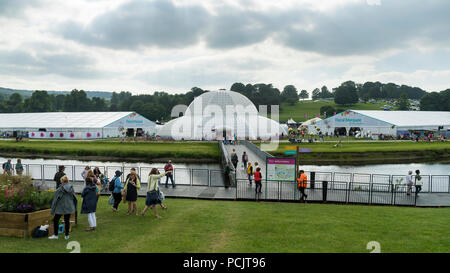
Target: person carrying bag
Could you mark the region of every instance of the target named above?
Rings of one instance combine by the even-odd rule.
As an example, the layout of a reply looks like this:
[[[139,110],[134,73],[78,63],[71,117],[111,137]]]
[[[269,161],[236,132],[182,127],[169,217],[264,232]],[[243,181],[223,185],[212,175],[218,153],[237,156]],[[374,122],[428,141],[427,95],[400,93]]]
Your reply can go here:
[[[153,207],[156,219],[157,218],[161,218],[162,217],[158,215],[158,204],[162,206],[163,209],[167,209],[161,202],[158,180],[162,177],[164,177],[167,173],[171,172],[170,171],[160,174],[159,170],[155,168],[153,168],[149,174],[148,183],[148,188],[147,192],[146,205],[144,209],[141,213],[142,216],[144,216],[149,207]]]

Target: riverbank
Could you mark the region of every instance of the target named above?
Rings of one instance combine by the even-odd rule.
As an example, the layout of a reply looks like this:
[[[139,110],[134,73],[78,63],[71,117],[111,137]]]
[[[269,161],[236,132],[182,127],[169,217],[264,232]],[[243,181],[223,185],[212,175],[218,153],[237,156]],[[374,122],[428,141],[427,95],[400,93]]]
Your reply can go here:
[[[160,143],[156,142],[140,143],[101,142],[63,141],[42,141],[24,142],[0,141],[0,156],[4,157],[39,158],[88,161],[112,161],[145,162],[150,163],[167,162],[169,159],[175,162],[191,163],[216,163],[220,162],[221,154],[218,146],[216,142],[168,142]]]
[[[304,143],[298,144],[300,149],[310,149],[310,152],[300,154],[300,164],[305,165],[354,165],[385,164],[416,163],[450,163],[450,142],[420,142],[416,143],[407,141],[389,142],[377,141],[379,142],[342,142],[336,147],[337,142],[315,143]],[[269,151],[269,153],[277,157],[282,157],[291,158],[296,156],[288,156],[284,154],[287,146],[298,146],[290,143],[279,143],[278,148],[274,151]],[[259,142],[254,144],[260,146]]]

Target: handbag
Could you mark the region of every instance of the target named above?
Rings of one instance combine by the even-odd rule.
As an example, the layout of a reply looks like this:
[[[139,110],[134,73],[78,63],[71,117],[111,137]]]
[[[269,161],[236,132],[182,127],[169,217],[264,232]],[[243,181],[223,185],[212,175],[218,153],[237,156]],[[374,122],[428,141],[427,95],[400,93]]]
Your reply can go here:
[[[114,201],[115,201],[113,194],[111,194],[109,199],[108,202],[109,205],[114,205]]]

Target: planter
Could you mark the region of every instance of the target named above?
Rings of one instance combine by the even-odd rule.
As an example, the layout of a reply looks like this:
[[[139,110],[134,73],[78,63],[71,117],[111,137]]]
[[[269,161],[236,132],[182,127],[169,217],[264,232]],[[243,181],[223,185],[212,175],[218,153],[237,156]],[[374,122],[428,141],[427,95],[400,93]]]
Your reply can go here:
[[[26,237],[31,236],[35,228],[42,225],[49,224],[49,235],[51,235],[50,232],[53,233],[53,228],[52,221],[53,217],[50,213],[52,209],[48,209],[39,211],[27,213],[22,213],[0,212],[0,235],[20,237]],[[71,215],[71,226],[76,225],[77,221],[77,216],[75,213]]]

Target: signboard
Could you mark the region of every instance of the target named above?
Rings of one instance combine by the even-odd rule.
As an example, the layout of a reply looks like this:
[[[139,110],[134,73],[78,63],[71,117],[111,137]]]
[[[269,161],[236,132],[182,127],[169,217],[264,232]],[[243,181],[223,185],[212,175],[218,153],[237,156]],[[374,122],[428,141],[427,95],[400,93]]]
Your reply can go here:
[[[266,165],[266,180],[285,181],[291,181],[289,182],[295,181],[296,175],[296,159],[284,158],[267,158]]]

